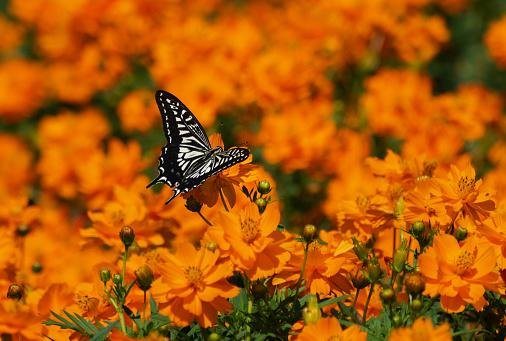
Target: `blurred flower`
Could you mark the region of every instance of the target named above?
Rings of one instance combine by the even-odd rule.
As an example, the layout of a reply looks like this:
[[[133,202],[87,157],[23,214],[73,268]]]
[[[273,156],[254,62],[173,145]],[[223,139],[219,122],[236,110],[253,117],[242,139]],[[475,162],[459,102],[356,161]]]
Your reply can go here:
[[[419,341],[431,340],[440,341],[452,341],[452,335],[451,330],[449,324],[445,323],[439,326],[435,327],[430,319],[422,317],[418,319],[414,322],[412,326],[403,328],[395,329],[392,331],[388,339],[390,341],[406,341],[404,340]]]
[[[127,132],[131,132],[136,131],[145,133],[155,125],[155,123],[159,121],[160,116],[157,109],[152,91],[141,89],[127,94],[119,103],[117,111],[123,130]]]
[[[296,338],[296,340],[307,341],[324,341],[336,339],[347,340],[365,341],[367,338],[367,333],[361,329],[358,325],[353,325],[343,330],[338,320],[333,317],[329,317],[325,318],[322,318],[314,324],[305,326],[301,333]]]
[[[505,39],[506,20],[506,16],[502,16],[502,17],[495,21],[491,23],[486,32],[484,36],[484,41],[490,55],[500,68],[506,68],[506,47],[504,43]]]

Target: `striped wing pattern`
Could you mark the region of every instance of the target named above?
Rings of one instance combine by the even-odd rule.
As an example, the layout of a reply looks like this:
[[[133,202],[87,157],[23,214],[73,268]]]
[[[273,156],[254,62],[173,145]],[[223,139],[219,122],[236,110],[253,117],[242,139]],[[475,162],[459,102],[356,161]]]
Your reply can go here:
[[[159,158],[158,175],[147,187],[151,186],[157,183],[165,183],[173,188],[173,196],[165,203],[167,204],[181,193],[185,193],[198,186],[208,178],[239,162],[244,160],[250,155],[247,148],[234,148],[224,151],[219,147],[212,149],[204,129],[193,114],[177,97],[163,90],[158,90],[155,95],[156,101],[162,117],[163,129],[168,143],[163,148]]]

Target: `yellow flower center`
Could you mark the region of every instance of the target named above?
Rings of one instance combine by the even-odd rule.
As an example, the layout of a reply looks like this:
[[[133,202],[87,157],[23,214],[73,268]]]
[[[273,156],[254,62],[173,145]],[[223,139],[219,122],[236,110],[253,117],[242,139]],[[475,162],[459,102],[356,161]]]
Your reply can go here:
[[[250,243],[250,242],[254,241],[259,233],[259,220],[256,220],[248,217],[247,219],[241,220],[241,225],[242,239],[246,242]]]
[[[473,265],[476,259],[477,253],[477,249],[475,248],[472,253],[471,251],[465,250],[461,251],[455,262],[456,270],[457,275],[461,275],[465,273],[465,271]]]
[[[365,197],[367,196],[360,195],[358,196],[357,196],[355,200],[357,207],[361,212],[365,212],[368,209],[370,202],[369,198]]]
[[[458,187],[459,193],[463,196],[464,196],[471,192],[474,188],[475,183],[475,179],[467,176],[464,176],[459,179],[458,183]]]
[[[198,268],[195,266],[188,266],[184,271],[185,276],[187,280],[193,284],[197,284],[200,280],[202,276],[202,271]]]

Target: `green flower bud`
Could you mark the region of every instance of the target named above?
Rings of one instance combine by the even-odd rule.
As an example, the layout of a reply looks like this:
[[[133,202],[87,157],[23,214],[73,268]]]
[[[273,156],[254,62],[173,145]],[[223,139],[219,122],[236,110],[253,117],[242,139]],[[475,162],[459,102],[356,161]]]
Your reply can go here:
[[[257,281],[256,281],[252,284],[251,288],[251,292],[254,298],[257,299],[262,299],[266,297],[268,291],[266,286],[264,283]]]
[[[17,227],[16,231],[17,235],[23,237],[24,237],[29,234],[30,230],[30,227],[26,224],[21,224]]]
[[[221,336],[218,334],[214,332],[213,332],[208,336],[207,341],[217,341],[221,340]]]
[[[454,233],[455,238],[459,241],[462,241],[466,239],[468,234],[468,230],[465,228],[461,226],[457,227],[457,228]]]
[[[41,273],[43,269],[43,267],[41,263],[37,261],[32,264],[32,272],[35,273]]]
[[[22,285],[16,284],[11,284],[8,289],[7,294],[7,298],[15,300],[21,300],[24,294],[24,288]]]
[[[111,279],[111,275],[110,270],[106,268],[102,268],[99,273],[100,279],[104,284],[104,285]]]
[[[267,204],[267,200],[264,200],[266,199],[260,197],[255,200],[255,204],[256,204],[260,213],[263,213],[265,211]]]
[[[308,242],[308,243],[312,241],[316,238],[318,237],[318,233],[317,229],[314,225],[310,224],[308,224],[304,226],[304,227],[302,235],[306,242]]]
[[[393,323],[394,327],[398,327],[401,326],[402,322],[402,319],[400,315],[399,314],[395,314],[392,318],[392,325]]]
[[[395,294],[394,290],[390,287],[384,287],[380,293],[380,296],[383,302],[388,304],[394,302],[395,302]]]
[[[201,208],[202,208],[203,204],[197,200],[192,196],[191,196],[186,199],[185,207],[190,211],[193,212],[200,212]]]
[[[112,280],[115,285],[121,285],[122,283],[122,278],[120,274],[117,273],[112,276]]]
[[[205,248],[210,251],[213,252],[218,248],[218,244],[217,243],[213,241],[210,241],[205,244]]]
[[[410,230],[410,233],[418,239],[422,237],[425,231],[425,224],[421,221],[417,221],[413,223]]]
[[[317,297],[314,295],[310,295],[308,298],[307,305],[303,310],[303,315],[304,321],[306,325],[315,324],[321,317],[321,312],[318,303]]]
[[[145,265],[139,267],[135,272],[136,279],[136,283],[141,290],[145,291],[149,290],[154,279],[153,273],[149,266]]]
[[[362,270],[358,270],[354,276],[351,279],[353,286],[357,289],[362,289],[366,287],[370,284],[369,280],[364,274]]]
[[[380,266],[377,259],[375,258],[374,258],[368,263],[367,268],[367,272],[370,282],[373,283],[377,282],[383,275],[383,271]]]
[[[119,235],[121,240],[127,249],[128,248],[131,246],[135,239],[135,233],[133,229],[129,226],[124,226],[120,231]]]
[[[270,183],[266,180],[263,180],[259,182],[257,186],[257,191],[261,194],[267,194],[271,191],[271,187]]]
[[[408,256],[408,252],[409,252],[406,240],[403,240],[399,248],[395,250],[392,263],[392,268],[395,272],[399,273],[403,271],[405,266],[406,261]]]
[[[414,298],[410,304],[411,311],[418,312],[423,308],[423,304],[421,300],[417,298],[415,300]]]
[[[364,262],[368,259],[368,255],[369,251],[367,247],[361,242],[359,241],[354,237],[352,239],[353,245],[354,243],[353,250],[354,252],[361,261]]]

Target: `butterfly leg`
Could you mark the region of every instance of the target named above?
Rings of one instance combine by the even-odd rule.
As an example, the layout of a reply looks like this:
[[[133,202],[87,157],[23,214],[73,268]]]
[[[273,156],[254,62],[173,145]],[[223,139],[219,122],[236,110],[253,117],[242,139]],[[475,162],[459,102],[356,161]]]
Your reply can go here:
[[[165,205],[169,204],[175,197],[181,193],[181,192],[182,191],[177,188],[173,188],[173,193],[171,197],[165,202]]]

